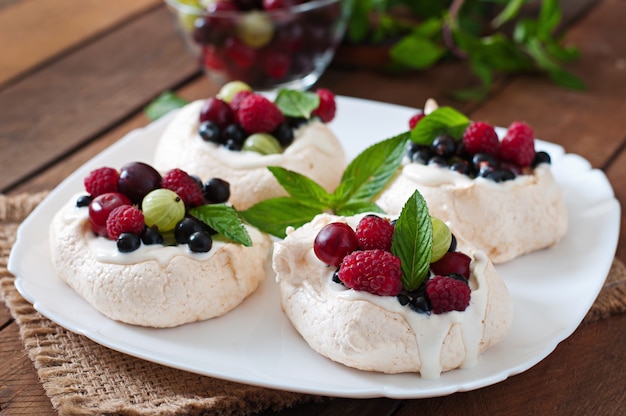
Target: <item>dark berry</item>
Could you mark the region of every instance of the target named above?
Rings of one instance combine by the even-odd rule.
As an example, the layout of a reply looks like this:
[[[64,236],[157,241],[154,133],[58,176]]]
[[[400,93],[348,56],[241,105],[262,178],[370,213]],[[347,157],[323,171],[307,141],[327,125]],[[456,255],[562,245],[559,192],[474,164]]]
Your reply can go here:
[[[140,247],[141,243],[141,239],[140,239],[139,235],[132,233],[123,233],[119,235],[116,241],[117,248],[119,252],[126,253],[131,252],[136,250]]]
[[[146,245],[150,245],[163,244],[164,240],[163,236],[158,230],[158,228],[153,226],[154,227],[147,227],[144,231],[141,236],[141,241]]]
[[[85,207],[89,206],[89,205],[93,199],[94,198],[90,195],[82,195],[77,198],[76,205],[78,207]]]
[[[460,162],[455,162],[450,165],[449,170],[454,171],[467,176],[471,176],[472,170],[468,164],[469,163],[458,161]]]
[[[426,146],[415,143],[410,143],[407,150],[407,157],[414,163],[427,164],[430,159],[432,155],[430,146]]]
[[[398,302],[403,306],[407,305],[411,301],[410,297],[403,293],[401,293],[397,295]]]
[[[294,134],[292,128],[286,123],[282,123],[284,124],[279,125],[277,129],[272,134],[279,142],[283,148],[287,147],[293,142],[294,138]]]
[[[193,252],[208,252],[212,247],[212,238],[210,234],[206,231],[202,230],[203,231],[197,231],[190,235],[188,241],[188,245],[189,249]]]
[[[187,244],[189,241],[191,235],[195,233],[200,231],[204,231],[204,227],[202,223],[194,218],[189,217],[185,217],[183,220],[179,221],[175,228],[174,233],[175,238],[177,243],[182,244]]]
[[[339,277],[338,273],[340,268],[338,267],[333,273],[332,277],[332,281],[339,284],[343,284],[343,283]]]
[[[244,142],[247,137],[247,135],[241,126],[237,124],[230,124],[224,129],[223,133],[223,137],[222,141],[226,143],[227,142],[232,140],[239,145],[243,145]]]
[[[230,183],[220,178],[211,178],[204,184],[203,191],[205,199],[210,203],[214,204],[227,202],[230,197]]]
[[[227,140],[224,146],[227,149],[233,151],[240,151],[242,148],[242,144],[235,141],[235,140],[229,139],[231,140]]]
[[[234,113],[229,105],[223,101],[215,97],[211,97],[206,100],[200,112],[200,122],[209,121],[216,123],[219,127],[223,128],[232,123],[234,119]]]
[[[516,175],[511,170],[507,169],[494,169],[486,174],[486,178],[491,180],[497,183],[515,179]]]
[[[286,117],[285,121],[292,129],[296,129],[303,125],[307,123],[308,121],[306,118],[302,117]]]
[[[222,144],[222,131],[220,127],[214,122],[210,121],[205,121],[200,123],[198,132],[201,138],[206,141],[218,144]]]
[[[419,294],[421,295],[416,296],[411,300],[409,305],[412,310],[419,313],[423,313],[430,314],[432,307],[427,298],[424,294]]]
[[[451,242],[448,252],[452,252],[456,251],[457,245],[457,240],[454,234],[452,232],[451,237]]]
[[[533,168],[542,163],[545,163],[550,164],[551,162],[551,158],[549,154],[547,152],[543,151],[540,151],[536,152],[535,157],[532,163]]]
[[[448,157],[454,154],[456,150],[456,145],[455,141],[452,137],[447,135],[442,135],[444,136],[439,136],[435,138],[431,146],[434,153],[440,156],[444,157]]]
[[[493,168],[496,167],[497,163],[495,159],[492,155],[485,153],[476,153],[472,158],[472,163],[475,169],[478,171],[480,170],[482,166],[489,166]]]
[[[447,167],[448,167],[448,163],[446,159],[444,157],[436,155],[430,158],[427,164],[428,166]]]

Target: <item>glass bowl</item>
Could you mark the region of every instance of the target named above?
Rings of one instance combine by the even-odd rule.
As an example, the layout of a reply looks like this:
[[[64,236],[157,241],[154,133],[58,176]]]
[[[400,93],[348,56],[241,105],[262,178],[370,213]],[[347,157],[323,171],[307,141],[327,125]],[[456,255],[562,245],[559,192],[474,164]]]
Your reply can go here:
[[[253,9],[245,11],[233,10],[235,4],[256,2],[262,5],[262,0],[165,0],[173,14],[178,28],[186,44],[210,79],[220,85],[233,80],[243,81],[256,90],[275,90],[279,88],[306,89],[315,83],[330,63],[346,29],[351,0],[291,0],[293,6],[268,10]],[[202,3],[209,5],[202,9]]]

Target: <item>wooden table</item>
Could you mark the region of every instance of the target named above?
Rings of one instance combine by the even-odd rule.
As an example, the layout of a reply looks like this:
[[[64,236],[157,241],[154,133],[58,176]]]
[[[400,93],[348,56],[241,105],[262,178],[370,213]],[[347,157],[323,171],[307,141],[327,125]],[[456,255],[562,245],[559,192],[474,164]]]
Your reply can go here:
[[[162,0],[82,0],[0,0],[0,192],[10,194],[51,189],[72,171],[130,131],[149,123],[141,110],[161,92],[171,89],[188,100],[212,95],[219,89],[201,74],[179,40]],[[338,59],[318,83],[340,94],[418,107],[430,96],[442,103],[453,105],[474,119],[486,120],[499,126],[519,118],[531,123],[538,137],[561,144],[568,152],[580,154],[607,174],[623,206],[626,199],[626,31],[626,0],[607,0],[593,2],[568,2],[570,24],[566,39],[579,47],[583,57],[569,68],[587,82],[588,90],[580,93],[555,87],[543,78],[524,76],[501,79],[487,101],[477,104],[464,104],[450,101],[447,94],[455,88],[466,86],[473,81],[464,63],[450,63],[422,73],[390,76],[373,71],[339,65],[346,59]],[[547,358],[529,370],[490,387],[446,397],[419,400],[339,399],[323,404],[306,404],[283,414],[458,414],[473,415],[496,414],[583,414],[622,415],[626,406],[624,379],[626,375],[626,316],[621,315],[580,327]],[[0,409],[3,414],[55,414],[20,341],[17,327],[5,306],[0,306]],[[626,222],[622,213],[621,234],[617,257],[626,263]]]

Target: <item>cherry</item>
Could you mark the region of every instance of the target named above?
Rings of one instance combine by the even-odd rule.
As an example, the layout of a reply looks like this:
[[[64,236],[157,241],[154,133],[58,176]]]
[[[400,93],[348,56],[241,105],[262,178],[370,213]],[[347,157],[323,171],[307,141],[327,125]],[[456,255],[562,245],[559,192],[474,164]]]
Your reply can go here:
[[[200,122],[211,121],[217,124],[220,128],[224,128],[230,124],[232,124],[234,120],[234,114],[230,106],[225,102],[215,97],[211,97],[206,100],[200,112]]]
[[[297,4],[298,4],[298,2],[294,0],[264,0],[262,1],[264,10],[272,10],[284,8],[293,6]]]
[[[123,205],[132,205],[131,200],[126,195],[116,192],[102,194],[93,199],[89,205],[89,217],[92,229],[96,234],[107,237],[106,221],[111,211],[116,208]]]
[[[346,255],[356,250],[358,246],[358,241],[354,230],[348,224],[337,222],[326,224],[320,231],[315,238],[314,245],[314,251],[317,257],[324,263],[334,266],[339,266]]]
[[[122,167],[120,171],[120,175],[118,181],[118,187],[119,191],[128,197],[135,204],[139,204],[142,200],[144,196],[153,190],[161,187],[161,176],[159,172],[151,166],[142,162],[131,162]]]
[[[470,266],[471,258],[463,253],[459,252],[448,252],[440,259],[430,265],[431,270],[437,275],[448,276],[454,273],[462,275],[468,280],[470,276]]]

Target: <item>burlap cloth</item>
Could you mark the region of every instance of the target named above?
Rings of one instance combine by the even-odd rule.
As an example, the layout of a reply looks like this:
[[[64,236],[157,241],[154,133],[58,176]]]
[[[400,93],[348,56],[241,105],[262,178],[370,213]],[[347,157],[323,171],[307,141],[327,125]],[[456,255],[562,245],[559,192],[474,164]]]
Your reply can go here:
[[[0,195],[0,295],[18,324],[25,348],[34,364],[45,391],[58,413],[64,415],[116,414],[123,415],[171,415],[236,414],[247,415],[265,411],[278,410],[308,401],[327,399],[322,397],[273,390],[216,379],[170,368],[132,357],[103,347],[80,335],[68,331],[52,322],[37,312],[30,303],[23,299],[13,285],[14,278],[7,270],[7,261],[18,225],[46,195],[42,193],[11,196]],[[584,323],[606,318],[611,315],[626,312],[626,268],[619,260],[615,260],[602,290],[586,317]]]

